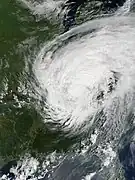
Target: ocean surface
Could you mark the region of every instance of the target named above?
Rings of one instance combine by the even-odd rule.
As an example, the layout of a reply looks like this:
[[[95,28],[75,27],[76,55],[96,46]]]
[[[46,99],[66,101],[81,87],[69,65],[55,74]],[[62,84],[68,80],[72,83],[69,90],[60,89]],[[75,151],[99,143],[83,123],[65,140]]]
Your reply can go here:
[[[15,165],[9,171],[15,175],[12,179],[19,180],[25,180],[29,179],[34,180],[42,179],[47,180],[88,180],[92,179],[99,180],[125,180],[124,172],[119,157],[119,151],[126,145],[135,139],[134,135],[135,129],[135,52],[135,26],[134,1],[127,0],[122,7],[118,8],[116,12],[104,13],[100,8],[102,2],[94,1],[88,2],[86,5],[80,8],[77,14],[77,25],[66,33],[63,33],[62,19],[63,15],[62,8],[63,1],[43,0],[1,0],[0,3],[0,167],[11,161],[16,161]],[[0,178],[10,180],[8,173],[4,175]]]

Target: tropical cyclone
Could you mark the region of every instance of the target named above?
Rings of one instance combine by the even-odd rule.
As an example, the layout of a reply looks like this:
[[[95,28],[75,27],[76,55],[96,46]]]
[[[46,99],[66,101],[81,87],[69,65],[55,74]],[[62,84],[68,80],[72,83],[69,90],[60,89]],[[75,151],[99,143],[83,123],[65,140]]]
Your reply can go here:
[[[45,115],[50,115],[51,120],[60,124],[61,131],[68,132],[70,136],[87,133],[88,141],[85,138],[88,147],[84,154],[66,154],[63,159],[53,171],[51,170],[51,175],[45,178],[45,180],[61,180],[63,179],[76,180],[88,179],[88,174],[95,173],[92,178],[98,180],[106,180],[125,179],[119,177],[121,164],[125,173],[125,177],[129,179],[134,179],[134,171],[135,163],[134,159],[135,155],[134,134],[134,126],[135,120],[134,116],[135,112],[135,82],[134,78],[135,74],[135,50],[134,52],[135,43],[134,39],[135,35],[135,20],[134,16],[129,16],[127,17],[116,17],[100,19],[88,22],[77,27],[58,37],[54,40],[43,47],[37,56],[33,69],[34,74],[41,88],[38,92],[45,100],[48,106],[45,110],[44,119],[46,124],[49,118]],[[96,137],[94,141],[88,144],[93,134]],[[4,172],[4,166],[1,170],[1,174]],[[132,173],[130,178],[130,169]],[[65,174],[62,173],[66,170]]]

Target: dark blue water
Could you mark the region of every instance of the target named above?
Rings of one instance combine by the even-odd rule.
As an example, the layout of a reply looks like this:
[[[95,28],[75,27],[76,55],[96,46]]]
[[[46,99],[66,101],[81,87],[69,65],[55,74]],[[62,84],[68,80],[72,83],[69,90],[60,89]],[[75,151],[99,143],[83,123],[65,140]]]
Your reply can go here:
[[[134,131],[134,111],[132,106],[130,114],[125,108],[125,115],[127,112],[128,121],[125,117],[125,123],[124,130],[119,130],[122,122],[119,122],[119,117],[115,117],[118,123],[112,131],[110,136],[108,125],[106,130],[103,125],[107,118],[103,108],[95,115],[94,126],[81,134],[70,136],[70,132],[63,131],[64,124],[54,123],[48,118],[48,122],[44,123],[44,110],[46,98],[44,97],[37,98],[40,93],[36,91],[41,86],[32,72],[33,63],[41,47],[71,28],[88,20],[103,16],[110,16],[114,14],[120,6],[123,6],[124,1],[103,2],[99,1],[86,2],[82,5],[83,1],[73,5],[65,6],[69,11],[64,14],[60,14],[59,18],[57,17],[59,8],[55,8],[41,13],[46,6],[41,2],[37,6],[31,1],[30,6],[25,2],[15,1],[13,2],[1,0],[0,5],[0,81],[0,157],[0,173],[1,179],[4,174],[10,179],[21,180],[30,179],[55,180],[110,180],[112,176],[114,180],[125,180],[135,180],[135,156]],[[95,37],[100,28],[92,28],[86,31],[71,34],[71,36],[62,42],[59,47],[54,48],[54,51],[65,45],[78,38],[93,33],[91,37]],[[106,145],[111,153],[115,152],[116,156],[110,165],[103,166],[104,162],[104,157],[101,151]],[[119,81],[119,76],[109,78],[107,93],[109,97],[115,90]],[[104,101],[106,94],[105,90],[100,90],[97,96],[98,101]],[[99,134],[95,144],[92,145],[91,135],[98,129]],[[115,140],[115,133],[121,135],[117,138],[119,142]],[[108,146],[109,141],[113,142],[112,147]],[[124,101],[127,107],[126,102],[130,102],[130,98]],[[17,170],[17,174],[10,169],[12,168]],[[127,23],[132,28],[131,23],[127,19]],[[52,53],[55,57],[55,52]],[[37,9],[32,10],[33,7]],[[25,176],[22,175],[24,171]],[[122,22],[124,24],[123,29],[126,25]],[[130,60],[129,56],[126,57]],[[120,74],[115,72],[114,74]]]

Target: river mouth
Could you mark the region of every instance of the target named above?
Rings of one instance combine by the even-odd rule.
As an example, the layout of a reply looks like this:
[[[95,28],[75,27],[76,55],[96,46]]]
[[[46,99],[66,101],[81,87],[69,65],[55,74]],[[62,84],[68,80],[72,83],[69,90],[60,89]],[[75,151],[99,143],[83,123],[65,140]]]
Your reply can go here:
[[[58,180],[88,180],[92,179],[101,180],[113,180],[117,179],[121,180],[125,180],[125,161],[131,167],[134,163],[134,126],[135,82],[134,78],[135,74],[135,53],[134,49],[135,45],[135,25],[134,14],[122,16],[116,14],[112,17],[96,19],[82,24],[61,35],[56,34],[49,39],[49,33],[54,33],[49,24],[44,30],[36,24],[37,29],[33,29],[26,32],[28,39],[22,43],[29,46],[36,46],[39,48],[28,49],[27,56],[23,51],[23,44],[17,44],[16,49],[22,51],[26,55],[23,63],[23,74],[19,76],[19,70],[9,63],[12,68],[7,70],[9,74],[8,78],[14,82],[9,72],[13,69],[13,72],[18,72],[15,78],[19,77],[19,91],[13,91],[12,87],[5,86],[6,92],[11,93],[10,98],[6,93],[6,98],[1,100],[2,106],[1,115],[1,125],[0,127],[3,132],[1,138],[5,139],[0,143],[5,147],[9,147],[6,153],[1,154],[8,158],[6,160],[10,160],[18,159],[8,164],[0,173],[6,179],[10,176],[17,180],[31,179]],[[50,28],[48,35],[41,36],[39,42],[37,37],[42,33],[46,32]],[[128,151],[128,158],[132,160],[127,160],[126,153]],[[0,162],[0,166],[5,164]],[[36,34],[36,30],[40,31]],[[28,37],[31,33],[32,37]]]

